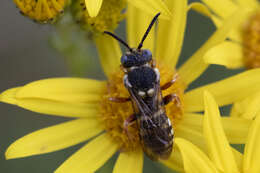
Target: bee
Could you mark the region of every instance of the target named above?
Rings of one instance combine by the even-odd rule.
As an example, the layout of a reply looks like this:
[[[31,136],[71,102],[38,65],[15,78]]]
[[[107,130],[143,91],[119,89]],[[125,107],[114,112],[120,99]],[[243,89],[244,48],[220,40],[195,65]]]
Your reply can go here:
[[[173,79],[162,86],[160,86],[160,73],[156,66],[155,61],[153,60],[151,51],[147,49],[142,49],[143,43],[145,40],[160,14],[159,12],[152,20],[141,41],[137,48],[130,48],[127,43],[122,40],[112,33],[105,31],[104,33],[113,37],[129,49],[121,58],[121,66],[124,72],[123,82],[130,95],[129,99],[120,97],[108,98],[112,101],[120,103],[130,101],[132,102],[134,113],[124,121],[124,129],[126,133],[129,125],[135,121],[136,121],[139,129],[139,136],[143,150],[151,160],[168,159],[172,152],[174,133],[170,119],[166,116],[165,105],[174,100],[179,102],[179,97],[175,94],[171,94],[164,97],[162,95],[162,91],[170,87],[175,82],[177,77],[173,77]]]

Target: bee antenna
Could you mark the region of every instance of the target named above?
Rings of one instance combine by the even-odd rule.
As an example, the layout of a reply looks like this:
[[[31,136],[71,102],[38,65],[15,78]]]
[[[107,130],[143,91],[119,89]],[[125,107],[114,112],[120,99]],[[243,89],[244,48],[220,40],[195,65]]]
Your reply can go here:
[[[133,50],[134,49],[130,48],[128,44],[124,41],[112,33],[107,31],[103,31],[105,32],[103,33],[111,36],[115,39],[121,43],[130,50],[131,53]]]
[[[153,26],[160,14],[159,12],[157,15],[156,13],[156,15],[152,20],[143,37],[137,49],[140,50],[142,48],[144,40],[145,40]]]

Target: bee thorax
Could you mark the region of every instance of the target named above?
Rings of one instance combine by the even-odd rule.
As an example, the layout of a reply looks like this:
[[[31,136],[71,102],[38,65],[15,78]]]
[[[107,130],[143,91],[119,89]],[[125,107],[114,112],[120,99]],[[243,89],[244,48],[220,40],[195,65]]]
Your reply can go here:
[[[127,73],[128,74],[128,78],[129,82],[133,87],[135,90],[140,91],[148,91],[149,89],[154,87],[157,82],[156,79],[157,79],[157,75],[153,68],[147,67],[141,66],[143,67],[139,67],[132,70]]]

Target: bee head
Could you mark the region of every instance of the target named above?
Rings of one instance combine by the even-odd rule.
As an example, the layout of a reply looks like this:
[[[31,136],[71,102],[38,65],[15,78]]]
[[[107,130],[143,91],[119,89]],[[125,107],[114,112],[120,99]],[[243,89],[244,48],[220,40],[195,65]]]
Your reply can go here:
[[[152,58],[152,54],[150,50],[146,49],[142,49],[144,50],[133,50],[132,52],[128,52],[124,55],[121,58],[121,63],[124,68],[130,68],[134,66],[141,66],[147,63],[151,62]]]
[[[152,20],[145,33],[140,43],[137,48],[137,49],[130,48],[128,44],[124,41],[112,33],[107,31],[104,31],[104,33],[110,35],[121,43],[127,48],[128,48],[129,52],[128,52],[124,55],[121,58],[121,63],[124,68],[130,68],[136,66],[141,66],[147,63],[151,62],[152,58],[152,54],[150,50],[146,49],[141,49],[143,46],[143,44],[153,26],[160,14],[159,12]]]

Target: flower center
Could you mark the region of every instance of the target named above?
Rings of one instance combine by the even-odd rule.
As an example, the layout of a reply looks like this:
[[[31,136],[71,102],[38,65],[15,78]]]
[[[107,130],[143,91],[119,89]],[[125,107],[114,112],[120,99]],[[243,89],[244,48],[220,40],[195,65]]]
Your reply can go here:
[[[75,0],[73,3],[72,7],[74,16],[77,22],[81,25],[83,29],[93,31],[91,32],[98,33],[102,33],[105,31],[112,31],[117,27],[118,23],[124,19],[124,14],[122,14],[122,10],[126,7],[126,0],[103,0],[103,2],[100,11],[96,17],[90,17],[86,8],[85,1],[86,0]]]
[[[243,50],[245,59],[244,57],[244,60],[245,66],[248,68],[259,68],[260,66],[260,12],[256,13],[255,13],[247,22],[243,31],[243,41],[244,45]]]
[[[101,120],[103,123],[104,127],[108,133],[119,145],[119,150],[124,151],[135,150],[141,147],[139,136],[139,129],[137,125],[136,121],[128,127],[129,136],[124,132],[124,122],[128,117],[134,113],[133,108],[131,102],[120,103],[116,103],[108,100],[108,98],[113,97],[129,97],[129,94],[123,83],[123,75],[124,75],[122,71],[111,75],[107,84],[107,94],[104,95],[101,104]],[[179,77],[178,77],[176,82],[169,88],[161,92],[164,97],[169,94],[174,93],[179,97],[181,104],[179,105],[175,102],[171,102],[165,106],[167,115],[170,119],[174,128],[176,128],[176,125],[182,117],[183,113],[183,97],[185,88]],[[172,80],[175,74],[174,70],[163,67],[158,67],[160,72],[161,80],[161,85],[162,85]]]
[[[36,21],[41,23],[45,23],[50,22],[56,20],[59,15],[63,13],[67,0],[14,0],[14,1],[17,6],[21,11],[22,14]]]

